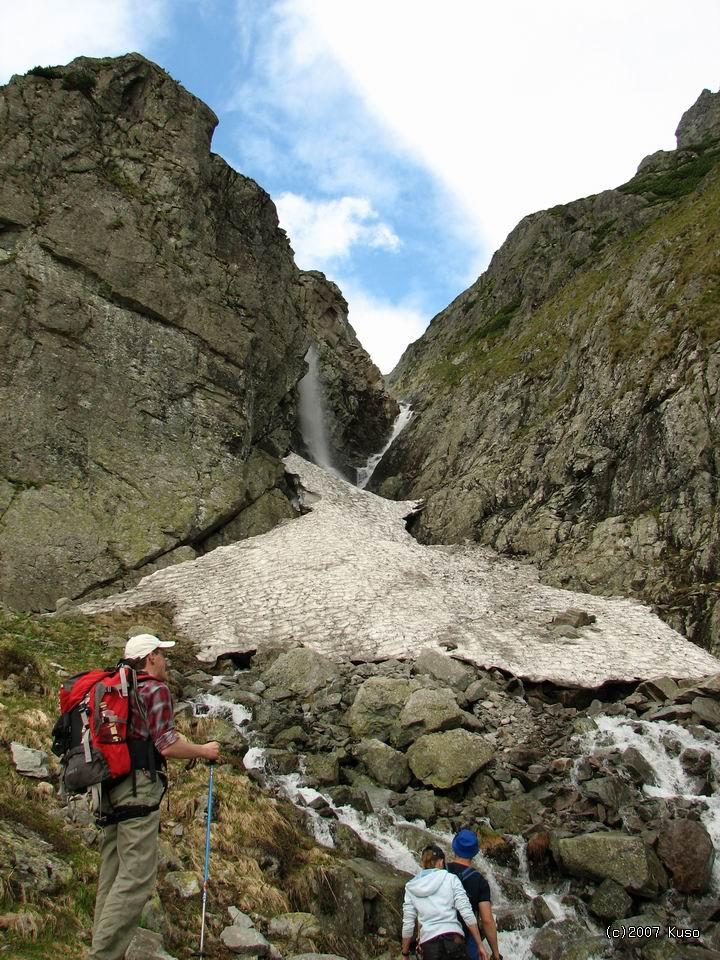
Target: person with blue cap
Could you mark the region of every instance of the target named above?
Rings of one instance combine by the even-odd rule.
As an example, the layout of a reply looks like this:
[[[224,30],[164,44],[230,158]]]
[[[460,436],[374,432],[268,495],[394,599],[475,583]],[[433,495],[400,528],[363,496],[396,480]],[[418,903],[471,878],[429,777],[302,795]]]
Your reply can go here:
[[[479,919],[482,932],[492,951],[492,960],[503,960],[499,950],[496,922],[492,911],[490,887],[486,879],[472,865],[472,859],[479,853],[479,842],[476,834],[472,829],[465,828],[456,833],[452,841],[452,849],[455,855],[455,859],[448,863],[446,869],[460,880],[470,902],[473,913]],[[465,945],[468,957],[472,960],[478,960],[478,954],[474,939],[466,937]],[[463,918],[459,917],[461,924],[465,926]]]

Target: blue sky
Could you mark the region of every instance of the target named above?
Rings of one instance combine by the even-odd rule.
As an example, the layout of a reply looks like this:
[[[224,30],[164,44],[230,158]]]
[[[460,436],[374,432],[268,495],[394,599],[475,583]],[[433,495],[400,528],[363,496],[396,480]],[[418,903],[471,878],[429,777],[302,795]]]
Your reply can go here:
[[[76,0],[29,0],[5,6],[0,44],[0,82],[37,64],[65,63],[77,55],[113,55],[136,49],[155,61],[213,108],[221,120],[212,147],[235,168],[258,181],[273,197],[301,268],[322,270],[339,284],[350,304],[350,320],[381,370],[389,372],[407,343],[418,337],[431,318],[477,277],[509,230],[526,213],[617,185],[630,177],[644,154],[674,147],[674,129],[681,115],[705,86],[716,91],[720,82],[720,5],[714,0],[607,0],[580,4],[573,0],[504,0],[503,5],[461,0]]]

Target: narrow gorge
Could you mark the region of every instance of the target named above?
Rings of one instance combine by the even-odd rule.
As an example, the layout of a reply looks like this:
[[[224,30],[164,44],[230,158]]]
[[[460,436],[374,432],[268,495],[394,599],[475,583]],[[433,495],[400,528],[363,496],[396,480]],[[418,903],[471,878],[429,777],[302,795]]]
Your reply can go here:
[[[0,937],[0,953],[18,960],[49,956],[79,960],[87,949],[100,837],[86,798],[60,795],[58,760],[48,752],[59,682],[81,670],[118,661],[128,635],[146,631],[175,641],[169,675],[179,730],[195,741],[219,739],[205,955],[303,960],[390,960],[398,954],[404,886],[429,840],[447,848],[454,831],[471,826],[481,838],[477,866],[489,879],[504,960],[717,960],[720,956],[720,698],[717,475],[720,95],[705,92],[680,122],[677,151],[653,154],[626,186],[523,219],[475,284],[436,317],[386,382],[356,337],[341,290],[320,272],[299,270],[269,194],[210,151],[215,115],[150,60],[132,54],[35,69],[0,88]],[[175,764],[163,823],[157,891],[148,904],[126,960],[179,960],[196,954],[201,903],[205,770]]]

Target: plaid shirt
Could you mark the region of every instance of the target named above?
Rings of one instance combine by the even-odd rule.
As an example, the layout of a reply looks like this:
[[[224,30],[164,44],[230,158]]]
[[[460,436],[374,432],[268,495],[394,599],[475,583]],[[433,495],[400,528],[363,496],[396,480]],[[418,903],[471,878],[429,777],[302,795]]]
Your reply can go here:
[[[140,704],[144,711],[145,717],[139,710],[132,710],[130,737],[140,739],[151,738],[159,752],[170,746],[179,739],[174,723],[174,714],[171,693],[166,683],[144,674],[139,674],[137,692]]]

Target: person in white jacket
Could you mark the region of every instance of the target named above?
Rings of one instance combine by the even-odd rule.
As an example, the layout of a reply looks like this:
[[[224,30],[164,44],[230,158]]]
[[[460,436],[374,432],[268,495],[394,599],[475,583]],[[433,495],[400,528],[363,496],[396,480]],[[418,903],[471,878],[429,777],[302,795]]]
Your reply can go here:
[[[466,960],[465,940],[457,914],[461,915],[477,946],[480,960],[488,960],[482,944],[477,922],[462,884],[458,878],[444,869],[445,855],[439,846],[431,844],[421,852],[421,871],[406,884],[403,908],[402,943],[402,960],[407,960],[410,954],[410,945],[415,933],[416,924],[419,923],[418,954],[424,960]]]

